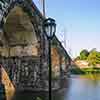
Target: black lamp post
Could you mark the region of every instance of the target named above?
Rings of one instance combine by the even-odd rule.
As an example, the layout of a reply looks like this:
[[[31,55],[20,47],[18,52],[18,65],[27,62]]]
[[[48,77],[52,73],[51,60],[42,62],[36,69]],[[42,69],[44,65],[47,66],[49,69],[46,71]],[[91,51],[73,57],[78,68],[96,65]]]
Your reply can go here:
[[[49,60],[48,58],[49,62],[48,60],[49,64],[49,100],[53,99],[52,98],[52,83],[51,85],[52,77],[52,67],[51,63],[52,65],[51,60],[51,41],[53,37],[54,36],[56,31],[56,27],[55,20],[51,18],[47,18],[49,19],[44,20],[43,26],[44,34],[45,32],[48,39],[48,50],[49,50],[48,54]]]

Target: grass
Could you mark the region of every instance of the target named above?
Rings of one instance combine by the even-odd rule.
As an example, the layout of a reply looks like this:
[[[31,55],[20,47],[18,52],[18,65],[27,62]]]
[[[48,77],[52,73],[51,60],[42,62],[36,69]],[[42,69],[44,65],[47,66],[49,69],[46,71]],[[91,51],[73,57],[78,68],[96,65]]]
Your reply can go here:
[[[81,68],[83,69],[78,68],[74,68],[70,70],[71,74],[83,74],[96,73],[100,73],[100,68]]]
[[[75,68],[70,70],[71,74],[85,74],[84,71],[81,70],[77,68],[76,70]]]

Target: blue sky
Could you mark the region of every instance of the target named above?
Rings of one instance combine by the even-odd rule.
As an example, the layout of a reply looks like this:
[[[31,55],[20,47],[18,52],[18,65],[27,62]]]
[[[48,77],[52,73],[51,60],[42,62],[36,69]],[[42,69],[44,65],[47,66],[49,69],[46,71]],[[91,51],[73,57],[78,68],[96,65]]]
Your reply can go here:
[[[71,53],[74,57],[78,55],[81,50],[85,48],[86,49],[91,50],[93,48],[97,48],[97,50],[100,50],[100,44],[99,46],[100,40],[100,0],[45,0],[46,2],[46,16],[55,18],[56,20],[57,26],[57,30],[56,34],[57,36],[60,40],[61,42],[63,39],[62,37],[65,31],[66,35],[66,40],[67,44],[66,49],[68,52],[70,47],[71,50]],[[41,9],[41,5],[40,0],[33,0],[37,6]]]

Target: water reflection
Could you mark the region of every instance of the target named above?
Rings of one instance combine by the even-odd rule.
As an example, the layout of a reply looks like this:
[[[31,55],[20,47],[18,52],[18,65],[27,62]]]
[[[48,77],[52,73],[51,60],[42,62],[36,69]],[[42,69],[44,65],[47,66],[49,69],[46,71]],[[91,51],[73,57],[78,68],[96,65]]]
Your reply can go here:
[[[77,75],[71,76],[71,78],[70,78],[65,81],[66,80],[62,81],[63,86],[62,84],[62,87],[64,89],[62,89],[58,91],[53,92],[52,95],[52,100],[100,100],[100,75],[96,74],[95,75],[89,74],[91,75],[86,75],[82,76],[81,74],[81,76]],[[26,92],[24,91],[23,93],[19,92],[20,93],[15,93],[14,98],[13,100],[36,100],[36,98],[33,98],[38,95],[39,96],[44,100],[49,100],[48,95],[48,93],[46,93],[40,92],[39,94],[35,92],[36,93],[30,92]]]
[[[91,75],[81,76],[77,76],[73,78],[70,79],[72,84],[70,84],[69,89],[69,90],[66,94],[64,100],[100,100],[100,75],[98,75],[94,74],[96,75]]]
[[[26,91],[21,92],[20,90],[20,92],[16,92],[12,100],[45,100],[49,100],[48,95],[48,93],[41,92],[37,93],[39,92]],[[42,99],[40,99],[40,98],[41,98]]]

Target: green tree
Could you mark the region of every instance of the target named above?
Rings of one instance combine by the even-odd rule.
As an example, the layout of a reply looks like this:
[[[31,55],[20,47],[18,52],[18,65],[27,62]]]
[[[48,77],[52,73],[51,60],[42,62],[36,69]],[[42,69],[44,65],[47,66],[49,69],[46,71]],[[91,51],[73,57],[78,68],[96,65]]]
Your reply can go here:
[[[92,51],[91,51],[87,59],[90,65],[96,66],[94,65],[99,64],[100,64],[100,52],[99,52],[95,50],[94,50]]]
[[[97,50],[95,49],[97,48],[92,48],[89,52],[90,53]]]
[[[93,52],[92,50],[87,59],[87,60],[89,63],[89,65],[95,66],[96,64],[97,51],[94,50]]]
[[[97,52],[96,57],[96,64],[100,64],[100,52]]]
[[[89,54],[88,50],[84,49],[80,52],[80,59],[82,60],[86,60]]]

